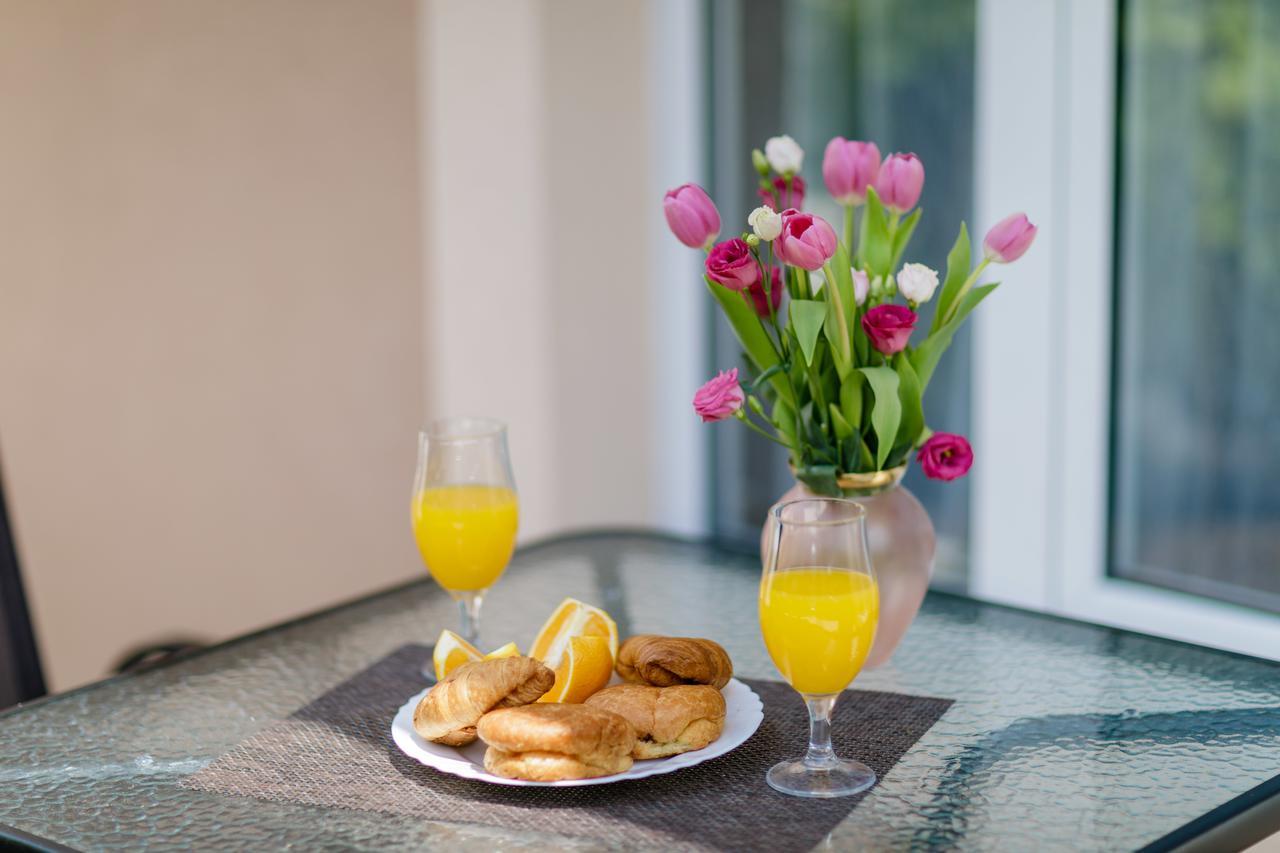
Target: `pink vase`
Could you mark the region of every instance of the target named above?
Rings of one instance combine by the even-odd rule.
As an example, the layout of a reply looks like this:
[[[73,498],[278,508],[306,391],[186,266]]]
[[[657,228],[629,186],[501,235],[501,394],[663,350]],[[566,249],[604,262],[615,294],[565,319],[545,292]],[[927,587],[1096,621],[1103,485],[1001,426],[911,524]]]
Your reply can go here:
[[[871,561],[880,589],[880,622],[866,666],[874,669],[887,663],[918,612],[932,576],[936,541],[934,528],[927,512],[915,496],[900,483],[905,467],[894,471],[887,484],[869,488],[845,488],[845,497],[863,505],[867,511],[866,528]],[[798,483],[780,497],[779,502],[816,496],[802,484]],[[761,539],[762,557],[767,552],[769,528],[766,523]]]

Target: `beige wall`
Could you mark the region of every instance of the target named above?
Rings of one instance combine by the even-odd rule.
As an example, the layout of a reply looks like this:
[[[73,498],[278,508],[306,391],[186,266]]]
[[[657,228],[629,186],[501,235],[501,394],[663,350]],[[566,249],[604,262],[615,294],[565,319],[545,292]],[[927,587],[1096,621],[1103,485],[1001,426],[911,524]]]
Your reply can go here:
[[[46,668],[56,689],[98,676],[128,646],[176,633],[206,638],[232,635],[420,572],[407,530],[406,507],[416,428],[423,408],[414,5],[410,0],[327,2],[319,0],[0,0],[0,452]]]

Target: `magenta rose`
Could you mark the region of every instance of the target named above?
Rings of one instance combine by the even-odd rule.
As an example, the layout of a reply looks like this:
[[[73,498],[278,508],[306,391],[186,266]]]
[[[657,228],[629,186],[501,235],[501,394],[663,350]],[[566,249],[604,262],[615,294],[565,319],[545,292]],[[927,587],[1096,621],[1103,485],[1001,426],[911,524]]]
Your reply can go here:
[[[742,239],[735,238],[717,244],[712,248],[705,262],[705,271],[712,280],[732,290],[739,291],[745,290],[760,281],[761,275],[759,265],[746,243]]]
[[[934,433],[917,452],[917,460],[926,476],[932,479],[950,481],[965,475],[971,468],[973,461],[973,453],[969,443],[962,435],[946,433]]]
[[[899,305],[887,304],[872,308],[863,315],[861,324],[873,347],[882,354],[889,355],[902,351],[907,344],[918,318],[916,312]]]
[[[704,423],[718,421],[733,416],[743,405],[745,396],[738,381],[738,369],[734,368],[728,371],[721,371],[717,376],[706,383],[697,391],[693,400],[693,407]]]
[[[763,280],[752,285],[746,289],[746,293],[750,298],[757,315],[766,320],[771,317],[770,304],[771,300],[774,314],[780,309],[784,287],[781,280],[781,268],[775,267],[772,271],[772,275],[769,293],[767,300]]]
[[[786,178],[777,177],[772,180],[772,190],[761,188],[758,192],[763,204],[777,211],[793,208],[798,209],[802,208],[806,190],[805,181],[798,174],[791,179],[791,186],[788,190]]]
[[[834,230],[824,219],[813,214],[802,213],[795,209],[789,209],[782,212],[782,230],[775,243],[777,253],[785,263],[811,271],[819,270],[833,255],[837,246],[837,239]]]

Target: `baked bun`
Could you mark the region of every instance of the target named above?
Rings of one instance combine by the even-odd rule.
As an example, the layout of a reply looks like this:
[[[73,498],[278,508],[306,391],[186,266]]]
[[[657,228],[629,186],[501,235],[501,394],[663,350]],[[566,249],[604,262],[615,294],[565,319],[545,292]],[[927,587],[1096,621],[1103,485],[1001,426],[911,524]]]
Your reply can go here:
[[[615,668],[624,681],[664,687],[682,684],[707,684],[719,689],[727,684],[733,673],[730,657],[719,644],[707,639],[667,637],[652,635],[636,635],[627,639],[619,649]]]
[[[452,746],[463,746],[476,741],[476,724],[484,714],[495,708],[521,706],[535,701],[554,686],[555,672],[534,658],[520,656],[474,661],[461,665],[433,687],[414,709],[413,728],[424,739]]]
[[[707,685],[681,685],[662,687],[634,684],[623,684],[604,688],[586,700],[586,705],[611,711],[625,718],[636,731],[637,739],[631,755],[636,759],[659,758],[703,748],[718,738],[723,731],[726,711],[725,701],[718,689]]]
[[[478,726],[479,737],[488,745],[484,760],[485,769],[498,776],[535,781],[548,781],[589,778],[623,772],[632,766],[631,754],[636,741],[635,732],[625,718],[608,710],[579,704],[541,703],[492,711],[481,719]]]

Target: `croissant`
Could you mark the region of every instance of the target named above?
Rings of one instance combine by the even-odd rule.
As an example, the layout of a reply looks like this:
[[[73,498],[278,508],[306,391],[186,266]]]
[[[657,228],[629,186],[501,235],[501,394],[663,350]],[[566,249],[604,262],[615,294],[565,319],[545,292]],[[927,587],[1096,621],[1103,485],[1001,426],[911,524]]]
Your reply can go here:
[[[414,730],[424,739],[452,746],[463,746],[476,741],[476,724],[483,715],[492,709],[525,705],[535,701],[554,686],[555,672],[534,658],[520,656],[472,661],[460,666],[430,689],[415,709],[413,717]]]
[[[723,688],[733,674],[732,664],[728,655],[720,645],[710,640],[695,638],[666,637],[654,635],[636,635],[627,639],[619,649],[615,669],[624,681],[663,687],[681,684],[708,684],[718,689]]]

